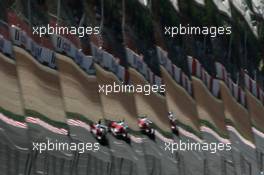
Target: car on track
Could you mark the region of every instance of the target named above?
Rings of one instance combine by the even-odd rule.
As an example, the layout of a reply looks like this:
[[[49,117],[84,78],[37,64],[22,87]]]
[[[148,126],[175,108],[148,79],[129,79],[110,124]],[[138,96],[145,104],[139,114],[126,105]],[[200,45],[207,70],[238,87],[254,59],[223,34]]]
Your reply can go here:
[[[100,120],[96,123],[94,123],[90,125],[91,129],[91,132],[94,137],[99,141],[104,141],[106,139],[106,135],[108,131],[108,127],[106,125],[102,124],[101,120]]]
[[[168,118],[170,122],[172,132],[176,135],[178,136],[179,134],[179,132],[177,128],[177,121],[175,115],[174,116],[173,112],[168,112]]]
[[[145,116],[139,116],[138,119],[138,127],[140,128],[141,132],[150,136],[156,135],[155,134],[155,130],[153,126],[153,122],[150,120]]]
[[[122,121],[112,121],[109,123],[109,127],[110,131],[115,137],[119,138],[128,139],[129,135],[128,137],[128,127],[125,123],[124,120],[120,120]]]

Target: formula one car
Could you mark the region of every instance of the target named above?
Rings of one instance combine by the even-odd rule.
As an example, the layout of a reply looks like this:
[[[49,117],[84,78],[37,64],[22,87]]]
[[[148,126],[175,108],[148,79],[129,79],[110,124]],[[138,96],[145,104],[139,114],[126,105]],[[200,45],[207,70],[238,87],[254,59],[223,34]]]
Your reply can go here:
[[[151,121],[145,116],[140,116],[138,119],[138,125],[142,133],[143,132],[145,134],[150,135],[148,136],[153,136],[155,133],[155,128],[154,130],[153,125],[152,121]]]
[[[128,130],[127,132],[128,127],[125,123],[123,119],[122,121],[111,121],[109,125],[110,130],[113,135],[118,138],[128,139]]]
[[[104,141],[108,130],[108,127],[103,124],[102,123],[100,119],[98,122],[99,123],[94,123],[90,125],[91,129],[91,132],[95,138],[99,141]]]
[[[171,129],[174,134],[178,136],[179,134],[179,132],[177,128],[177,121],[175,115],[171,112],[169,112],[168,115],[168,117],[170,121]]]

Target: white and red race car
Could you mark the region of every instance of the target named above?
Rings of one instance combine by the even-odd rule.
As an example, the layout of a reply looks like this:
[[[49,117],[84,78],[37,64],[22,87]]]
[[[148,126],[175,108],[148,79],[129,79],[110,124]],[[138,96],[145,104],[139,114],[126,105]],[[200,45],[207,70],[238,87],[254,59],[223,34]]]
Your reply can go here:
[[[101,124],[100,120],[98,123],[94,123],[90,125],[91,131],[91,132],[96,139],[100,141],[102,141],[106,138],[107,130],[108,132],[108,127],[102,124]]]
[[[124,121],[111,121],[109,125],[110,130],[115,137],[121,137],[125,139],[128,139],[128,130],[127,132],[128,127],[125,123]]]
[[[168,119],[169,117],[172,132],[178,136],[179,134],[179,132],[177,128],[177,122],[176,118],[172,112],[169,112],[168,115]]]
[[[153,125],[152,121],[150,121],[146,116],[142,116],[138,118],[138,125],[141,131],[142,132],[149,135],[154,135],[155,131],[154,127],[153,129]]]

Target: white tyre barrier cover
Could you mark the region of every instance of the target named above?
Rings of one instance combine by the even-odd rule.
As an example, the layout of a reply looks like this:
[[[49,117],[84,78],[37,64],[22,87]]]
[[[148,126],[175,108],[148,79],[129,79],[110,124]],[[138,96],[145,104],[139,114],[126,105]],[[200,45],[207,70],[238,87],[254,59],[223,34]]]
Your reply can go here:
[[[156,46],[158,58],[159,58],[159,62],[162,66],[166,67],[165,68],[172,77],[174,77],[175,81],[181,85],[191,96],[192,92],[192,88],[191,81],[190,81],[188,76],[182,72],[180,68],[173,64],[167,56],[168,55],[166,51],[165,51],[161,48],[158,46]]]
[[[213,79],[212,92],[215,97],[218,97],[219,96],[220,88],[219,80],[215,79]]]
[[[91,42],[92,53],[94,61],[101,65],[102,67],[106,68],[117,76],[120,81],[124,81],[125,77],[125,68],[119,64],[119,59],[115,58],[113,55],[108,52],[103,50],[92,43]]]
[[[132,67],[138,70],[144,77],[147,81],[151,82],[149,75],[150,74],[152,73],[148,73],[150,70],[146,63],[144,62],[143,57],[142,55],[139,55],[132,50],[128,48],[126,48],[126,52],[127,60],[131,67]]]
[[[107,52],[105,51],[103,51],[103,59],[101,65],[105,68],[110,69],[111,67],[112,62],[113,58],[113,56]]]
[[[175,65],[173,65],[174,74],[174,78],[178,84],[179,82],[180,84],[181,74],[181,69]]]
[[[54,68],[56,67],[55,60],[54,52],[51,50],[47,48],[43,47],[39,45],[30,38],[25,31],[23,31],[19,28],[15,26],[12,26],[10,29],[12,41],[17,45],[21,47],[22,46],[32,54],[34,58],[35,58],[41,63],[46,63],[50,68]]]
[[[20,32],[20,28],[19,28],[15,26],[11,26],[10,30],[11,36],[11,38],[14,44],[20,46],[21,46]]]
[[[201,71],[202,67],[199,61],[198,60],[193,58],[194,57],[188,56],[188,64],[189,70],[191,74],[197,76],[195,77],[201,78]]]
[[[250,77],[249,75],[245,73],[244,75],[245,79],[244,79],[246,87],[251,94],[253,95],[262,102],[263,105],[264,103],[264,93],[263,89],[261,89],[258,85],[256,81],[251,78]]]
[[[1,34],[0,36],[0,50],[1,52],[10,56],[14,55],[13,54],[12,47],[12,43],[4,38]]]
[[[95,72],[94,68],[93,67],[93,60],[92,56],[85,56],[82,60],[81,64],[81,68],[82,68],[89,74],[94,74]]]

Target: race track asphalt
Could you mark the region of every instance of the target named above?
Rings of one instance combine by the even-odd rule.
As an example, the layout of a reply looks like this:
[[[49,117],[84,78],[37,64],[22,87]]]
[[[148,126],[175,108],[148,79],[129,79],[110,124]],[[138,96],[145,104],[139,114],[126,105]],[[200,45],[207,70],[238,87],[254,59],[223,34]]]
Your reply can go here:
[[[231,131],[229,131],[229,134],[232,145],[232,154],[233,156],[237,174],[259,174],[259,171],[257,165],[257,154],[256,149],[246,144],[241,139],[235,132]]]
[[[28,148],[28,141],[25,132],[27,131],[24,129],[19,129],[6,124],[0,122],[0,163],[0,168],[1,172],[0,174],[26,174],[26,172],[30,155]]]
[[[142,139],[142,143],[139,143],[132,141],[129,143],[121,139],[117,139],[109,132],[106,137],[108,141],[108,145],[104,146],[100,144],[100,149],[96,153],[90,151],[84,154],[79,154],[78,161],[78,167],[76,167],[76,174],[82,174],[79,172],[87,172],[87,169],[89,169],[89,174],[108,174],[141,175],[167,175],[178,174],[178,164],[177,160],[174,160],[172,155],[164,150],[164,142],[156,138],[156,141],[152,140],[145,135]],[[73,127],[75,126],[71,127],[70,126],[71,136],[74,140],[76,140],[87,143],[96,143],[97,141],[88,131],[79,127]],[[99,169],[95,168],[100,165],[101,165]],[[88,162],[91,158],[93,161]]]
[[[187,151],[178,151],[179,165],[179,167],[180,175],[204,175],[204,163],[205,157],[204,152],[197,151],[193,150],[189,150]],[[198,142],[182,134],[180,134],[179,137],[175,136],[173,137],[175,143],[179,143],[181,139],[182,142],[192,142],[196,143]]]
[[[50,131],[38,125],[28,123],[28,128],[29,142],[31,145],[30,144],[29,148],[31,152],[31,166],[29,167],[29,171],[31,171],[31,174],[46,174],[57,175],[57,174],[61,175],[69,173],[70,174],[73,163],[74,153],[68,150],[63,150],[57,151],[59,150],[49,151],[44,151],[41,153],[37,150],[33,150],[33,143],[47,143],[47,139],[51,142],[58,143],[70,143],[70,139],[68,136],[60,135],[53,133]]]
[[[231,150],[229,151],[218,151],[215,153],[214,153],[207,151],[205,153],[206,160],[206,164],[208,168],[206,168],[207,173],[210,174],[223,175],[221,174],[230,175],[234,175],[235,173],[234,161],[232,156],[232,152]],[[208,132],[203,132],[203,137],[205,141],[206,142],[210,144],[217,144],[221,143],[216,137],[211,134],[207,133]]]

